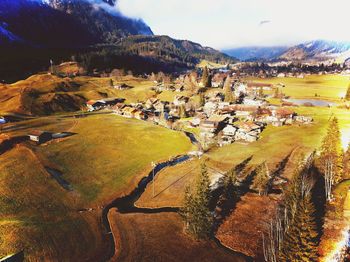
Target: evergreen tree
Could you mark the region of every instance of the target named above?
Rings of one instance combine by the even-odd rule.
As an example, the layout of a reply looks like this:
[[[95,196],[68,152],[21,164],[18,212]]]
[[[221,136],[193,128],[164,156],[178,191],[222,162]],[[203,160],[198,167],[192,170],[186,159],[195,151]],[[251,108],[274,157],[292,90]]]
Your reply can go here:
[[[197,179],[194,190],[190,191],[189,188],[186,188],[184,200],[184,204],[180,211],[183,218],[185,222],[187,231],[199,239],[204,239],[209,237],[211,232],[213,220],[212,215],[209,208],[209,203],[211,195],[210,185],[210,181],[207,170],[206,165],[202,163],[200,175]]]
[[[114,84],[113,79],[110,79],[109,83],[110,85],[110,87],[114,87]]]
[[[346,151],[343,156],[343,179],[349,179],[350,177],[350,143]]]
[[[345,96],[345,100],[350,101],[350,84],[349,84],[346,95]]]
[[[285,261],[317,261],[318,234],[317,229],[316,223],[314,217],[315,209],[313,203],[312,203],[310,194],[308,194],[299,201],[293,223],[291,224],[286,232],[284,239],[282,252],[281,253],[281,258]]]
[[[331,192],[332,186],[338,183],[342,178],[342,153],[340,133],[337,117],[333,117],[330,122],[328,127],[326,136],[324,138],[322,143],[320,156],[319,161],[320,168],[324,175],[326,196],[327,200],[331,200]]]
[[[233,103],[235,100],[232,90],[231,85],[231,80],[230,76],[228,76],[225,81],[223,89],[224,89],[225,100],[224,101],[226,102]]]
[[[264,96],[264,92],[263,87],[260,87],[259,89],[258,96],[261,98],[265,97]]]
[[[187,116],[185,105],[183,105],[183,104],[179,106],[178,109],[178,113],[180,118],[186,118]]]
[[[200,98],[199,103],[200,107],[203,107],[205,104],[205,94],[204,93],[200,93],[199,96],[199,100]]]
[[[211,77],[209,73],[209,71],[206,65],[203,70],[202,81],[203,86],[206,87],[211,87]]]
[[[266,162],[264,162],[257,167],[255,171],[256,175],[251,186],[251,188],[259,193],[259,195],[264,195],[268,193],[269,187],[270,176]]]

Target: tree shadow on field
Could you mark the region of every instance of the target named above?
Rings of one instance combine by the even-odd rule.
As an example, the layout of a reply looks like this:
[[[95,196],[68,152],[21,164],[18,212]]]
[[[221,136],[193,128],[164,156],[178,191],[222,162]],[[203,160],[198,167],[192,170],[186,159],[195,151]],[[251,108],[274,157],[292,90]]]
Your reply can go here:
[[[221,182],[222,186],[218,188],[213,196],[212,201],[211,207],[214,213],[214,219],[212,233],[214,236],[218,229],[223,222],[232,212],[235,208],[237,204],[245,194],[249,192],[250,185],[251,185],[255,175],[255,170],[252,171],[248,170],[249,174],[245,176],[242,181],[235,181],[229,180],[229,182],[225,185],[224,181]],[[240,174],[244,171],[251,160],[252,156],[239,163],[234,169],[236,174]],[[224,175],[223,180],[227,179],[229,172]]]

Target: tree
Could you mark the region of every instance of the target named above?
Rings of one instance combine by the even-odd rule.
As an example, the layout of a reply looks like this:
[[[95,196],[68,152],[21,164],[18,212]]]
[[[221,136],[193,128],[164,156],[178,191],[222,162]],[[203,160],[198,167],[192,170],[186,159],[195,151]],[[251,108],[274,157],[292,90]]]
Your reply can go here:
[[[320,168],[324,176],[325,184],[325,192],[327,201],[331,201],[331,194],[332,186],[336,184],[341,180],[342,176],[342,152],[341,145],[340,132],[337,118],[333,117],[330,121],[327,131],[327,133],[323,140],[320,151],[321,151],[319,161]]]
[[[258,96],[261,98],[265,97],[264,96],[264,92],[263,87],[260,87],[259,89]]]
[[[203,69],[202,81],[202,85],[205,87],[211,87],[211,77],[209,73],[209,71],[206,65]]]
[[[204,93],[200,93],[199,96],[199,103],[200,107],[203,107],[205,104],[205,94]]]
[[[209,202],[211,197],[210,182],[206,166],[203,163],[201,166],[201,171],[195,185],[195,189],[191,191],[187,186],[184,199],[184,204],[180,211],[181,215],[185,222],[187,231],[199,239],[204,239],[209,237],[211,232],[213,220],[212,215],[209,208]]]
[[[318,235],[317,228],[314,216],[315,210],[314,206],[311,199],[311,195],[307,194],[299,201],[294,220],[292,224],[288,229],[284,237],[283,247],[281,256],[284,261],[317,261]]]
[[[267,236],[263,235],[263,246],[265,261],[273,262],[284,261],[317,261],[317,250],[319,237],[315,220],[315,208],[312,199],[312,190],[314,186],[314,182],[311,175],[314,166],[315,152],[305,160],[300,160],[294,175],[287,188],[284,194],[284,198],[283,203],[277,211],[276,217],[271,221],[269,231]]]
[[[270,176],[268,168],[266,162],[264,162],[257,167],[255,171],[256,175],[253,181],[251,188],[252,189],[257,191],[259,195],[265,195],[268,193],[269,187]]]
[[[180,118],[186,118],[187,116],[187,114],[186,109],[184,104],[181,104],[178,108],[178,113]]]
[[[224,101],[226,102],[233,103],[235,100],[232,90],[231,85],[231,80],[230,76],[228,76],[225,81],[223,89],[224,89],[225,100]]]
[[[110,87],[114,87],[114,84],[113,79],[110,79],[109,83]]]
[[[350,101],[350,83],[349,85],[345,96],[345,100]]]
[[[347,149],[343,156],[343,179],[349,179],[350,177],[350,144],[349,144]]]

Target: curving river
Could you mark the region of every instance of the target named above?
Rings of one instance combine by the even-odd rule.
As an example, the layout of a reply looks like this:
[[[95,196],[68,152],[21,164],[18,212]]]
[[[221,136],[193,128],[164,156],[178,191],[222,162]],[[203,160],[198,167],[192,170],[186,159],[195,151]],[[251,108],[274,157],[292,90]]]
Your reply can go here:
[[[139,182],[135,189],[129,194],[125,196],[117,198],[105,207],[102,212],[102,221],[106,230],[108,234],[109,241],[111,242],[111,249],[106,259],[107,261],[111,259],[115,254],[115,247],[116,245],[114,237],[111,231],[110,223],[108,219],[108,215],[112,208],[117,208],[119,212],[123,214],[132,213],[140,213],[151,214],[167,212],[178,212],[179,208],[172,207],[154,208],[139,208],[135,206],[135,204],[145,191],[148,184],[152,182],[154,176],[156,176],[159,172],[168,167],[177,165],[191,159],[191,156],[187,155],[184,155],[175,157],[168,161],[157,164],[150,172],[147,177],[143,177]],[[222,249],[226,252],[228,252],[234,256],[245,257],[245,256],[239,253],[235,252],[228,248],[224,246],[214,237],[214,241],[218,247]],[[186,136],[188,136],[192,143],[200,147],[200,145],[193,134],[185,131]],[[245,259],[248,261],[251,259],[247,258]]]

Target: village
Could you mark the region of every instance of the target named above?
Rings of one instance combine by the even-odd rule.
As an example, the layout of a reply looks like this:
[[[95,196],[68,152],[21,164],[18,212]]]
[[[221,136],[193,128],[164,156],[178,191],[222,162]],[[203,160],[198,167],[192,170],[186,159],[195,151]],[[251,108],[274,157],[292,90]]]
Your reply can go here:
[[[267,124],[277,127],[295,124],[310,124],[314,120],[310,117],[296,114],[291,108],[292,104],[284,103],[280,105],[274,105],[268,102],[268,99],[273,97],[283,98],[280,88],[282,84],[276,85],[253,82],[244,82],[225,72],[218,72],[211,77],[209,83],[205,78],[210,78],[206,67],[200,79],[197,75],[190,74],[180,76],[173,81],[154,81],[156,86],[152,88],[159,94],[165,91],[172,92],[174,98],[172,102],[162,100],[155,96],[137,103],[126,104],[124,98],[112,98],[88,101],[86,105],[88,111],[95,111],[103,109],[109,109],[119,116],[147,121],[172,129],[181,130],[198,130],[199,135],[198,139],[205,149],[214,145],[222,146],[236,142],[247,143],[257,141]],[[120,89],[130,89],[128,85],[124,84],[112,87]],[[184,95],[183,90],[192,90]]]

